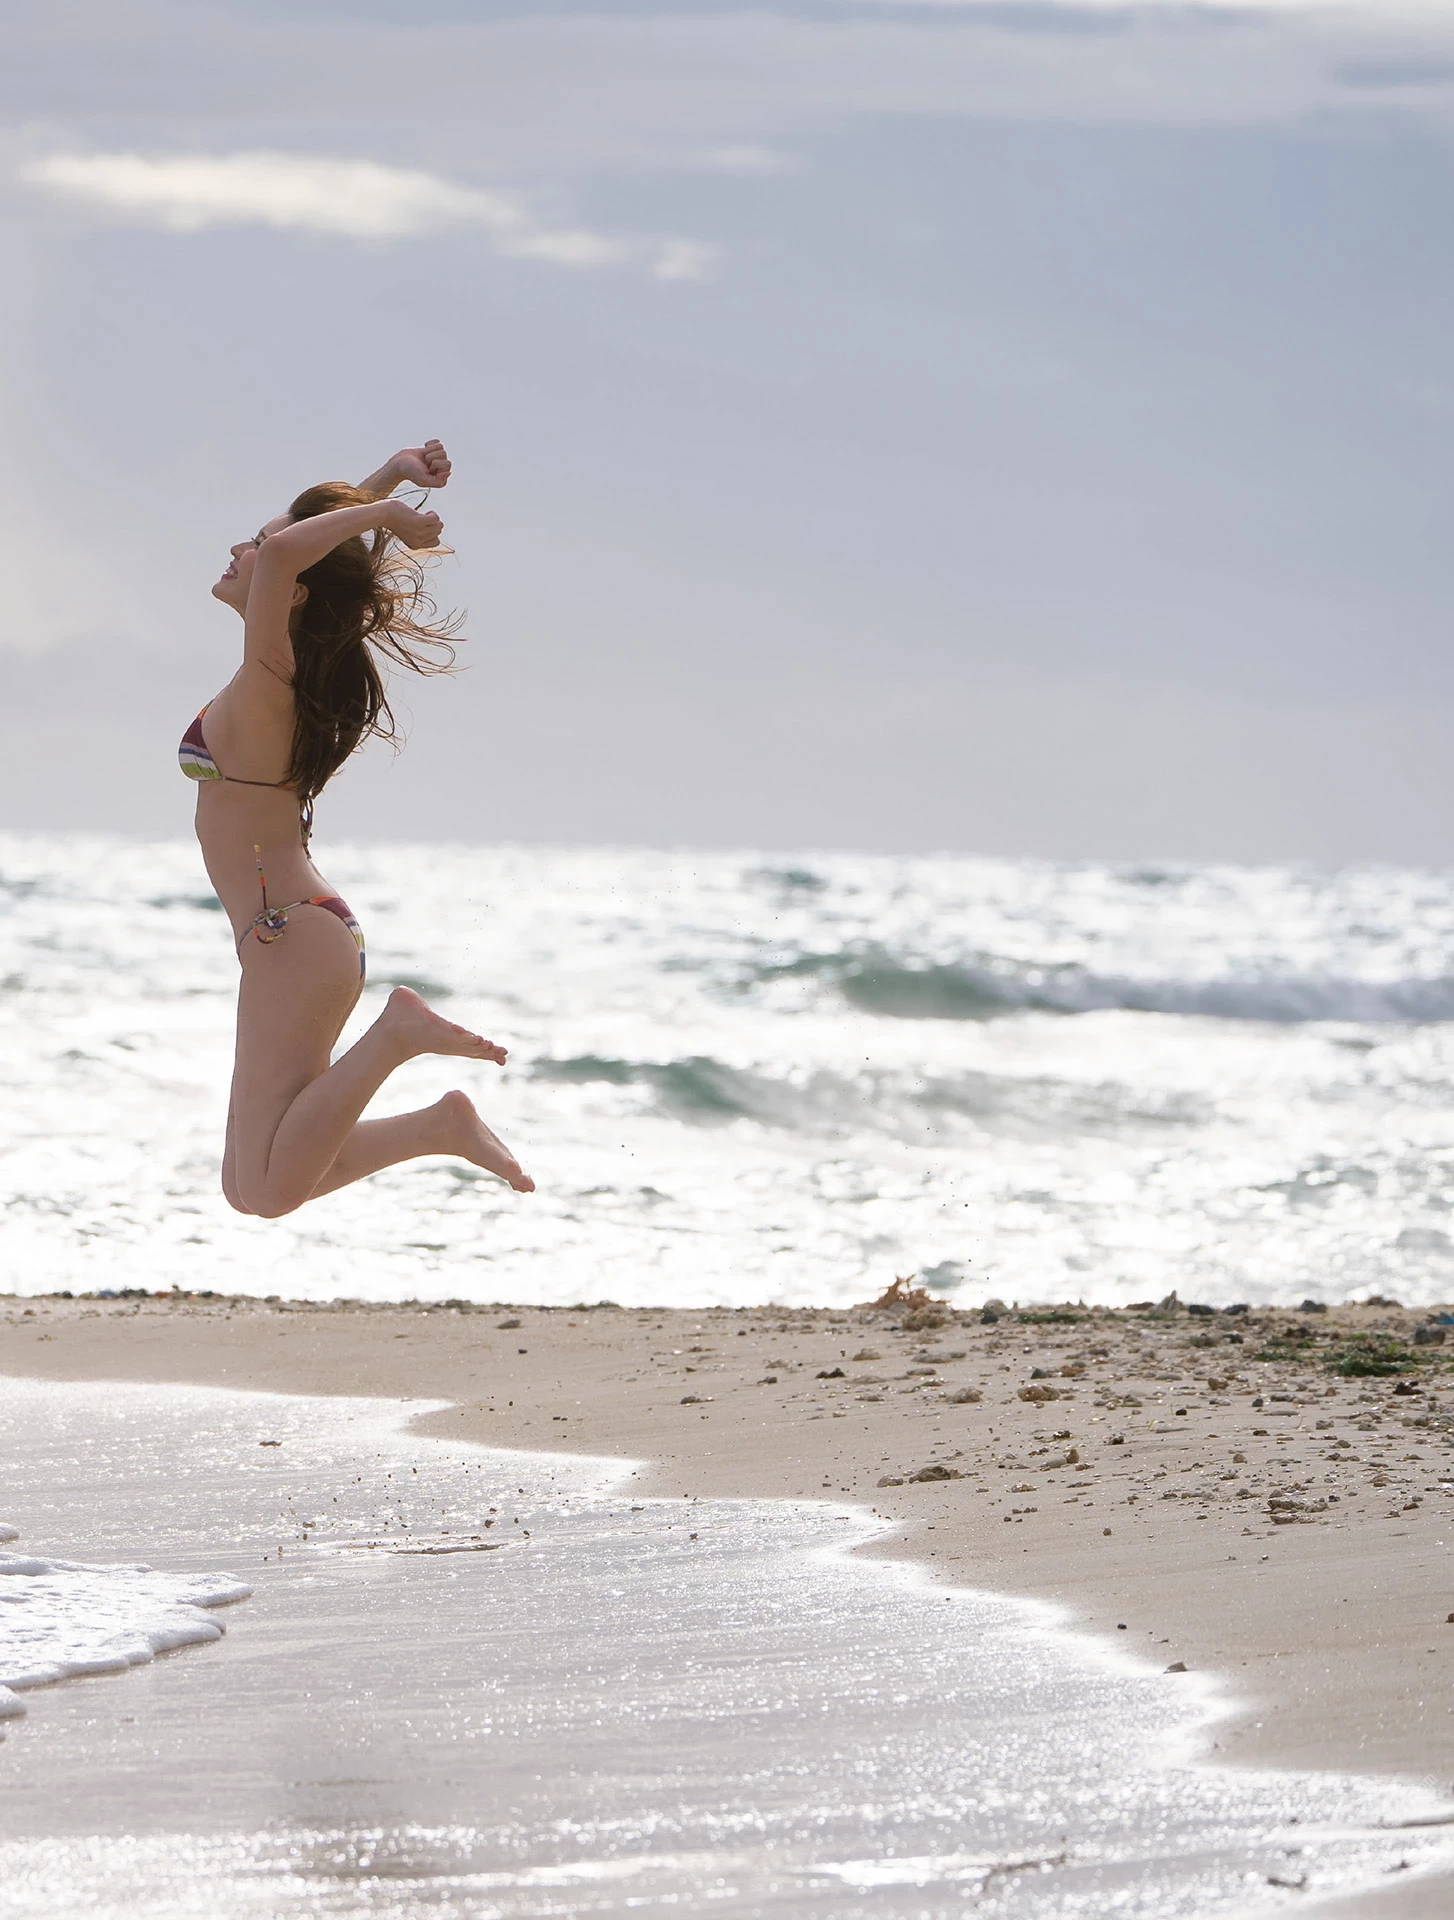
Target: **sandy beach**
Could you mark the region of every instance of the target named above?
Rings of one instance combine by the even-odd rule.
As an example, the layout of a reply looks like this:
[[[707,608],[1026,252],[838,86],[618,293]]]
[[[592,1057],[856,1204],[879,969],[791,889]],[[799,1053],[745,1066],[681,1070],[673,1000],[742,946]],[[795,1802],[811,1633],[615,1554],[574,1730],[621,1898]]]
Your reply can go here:
[[[884,1551],[912,1557],[947,1581],[1060,1601],[1084,1624],[1158,1660],[1225,1675],[1247,1707],[1214,1737],[1222,1757],[1254,1763],[1396,1772],[1448,1786],[1454,1695],[1454,1350],[1436,1316],[1386,1307],[1239,1314],[1061,1308],[987,1315],[878,1308],[848,1313],[315,1305],[179,1297],[8,1300],[4,1306],[0,1367],[37,1379],[183,1382],[275,1391],[452,1400],[419,1429],[491,1444],[635,1457],[643,1491],[662,1496],[852,1496],[895,1524]]]

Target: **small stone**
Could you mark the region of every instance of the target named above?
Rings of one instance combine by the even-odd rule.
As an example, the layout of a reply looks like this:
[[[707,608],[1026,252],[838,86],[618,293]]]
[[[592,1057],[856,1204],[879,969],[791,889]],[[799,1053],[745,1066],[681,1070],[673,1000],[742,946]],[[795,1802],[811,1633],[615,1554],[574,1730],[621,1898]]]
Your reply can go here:
[[[935,1482],[963,1478],[962,1472],[935,1463],[923,1467],[908,1477],[914,1482]]]
[[[851,1357],[855,1363],[864,1363],[878,1360],[882,1357],[879,1351],[870,1347],[863,1347]]]
[[[1069,1390],[1040,1385],[1034,1385],[1018,1389],[1018,1398],[1022,1401],[1033,1403],[1043,1403],[1069,1397]]]
[[[1231,1384],[1229,1380],[1221,1377],[1209,1377],[1207,1383],[1209,1390],[1215,1393],[1225,1392]]]
[[[840,1367],[835,1367],[831,1369],[819,1370],[816,1377],[820,1379],[840,1379],[845,1377],[844,1369]]]
[[[901,1477],[890,1476],[886,1475],[880,1478],[876,1483],[879,1488],[901,1486],[905,1483]]]
[[[283,1444],[280,1440],[272,1439],[263,1439],[257,1443],[262,1447],[278,1447]]]
[[[522,1323],[518,1317],[511,1317],[497,1323],[497,1330],[511,1330],[518,1329]]]
[[[1054,1471],[1069,1465],[1074,1465],[1079,1462],[1080,1456],[1077,1449],[1071,1448],[1061,1454],[1053,1455],[1038,1464],[1042,1472]]]
[[[1178,1661],[1168,1666],[1165,1670],[1166,1674],[1180,1673],[1184,1673],[1188,1670],[1184,1662]]]
[[[680,1404],[685,1405],[700,1404],[702,1397],[694,1394],[690,1394],[682,1397]]]
[[[1107,1444],[1113,1446],[1125,1445],[1125,1436],[1121,1433],[1115,1433],[1108,1437]]]
[[[947,1397],[949,1403],[962,1405],[978,1403],[984,1398],[981,1389],[970,1387],[962,1387],[949,1393]]]
[[[1111,1537],[1112,1533],[1112,1528],[1107,1527],[1103,1529],[1103,1537]]]
[[[1042,1380],[1050,1377],[1045,1369],[1037,1367],[1032,1369],[1030,1378],[1033,1380]]]

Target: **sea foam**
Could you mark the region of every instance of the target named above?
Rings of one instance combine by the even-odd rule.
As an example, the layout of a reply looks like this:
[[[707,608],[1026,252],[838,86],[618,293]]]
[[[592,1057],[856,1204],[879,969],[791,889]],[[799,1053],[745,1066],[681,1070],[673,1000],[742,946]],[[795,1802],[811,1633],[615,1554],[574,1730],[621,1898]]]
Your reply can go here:
[[[24,1713],[19,1692],[69,1678],[117,1672],[149,1661],[158,1653],[222,1638],[224,1628],[205,1611],[249,1597],[252,1588],[223,1573],[168,1574],[146,1565],[96,1565],[0,1552],[0,1718]],[[19,1530],[3,1525],[0,1540],[15,1541]]]

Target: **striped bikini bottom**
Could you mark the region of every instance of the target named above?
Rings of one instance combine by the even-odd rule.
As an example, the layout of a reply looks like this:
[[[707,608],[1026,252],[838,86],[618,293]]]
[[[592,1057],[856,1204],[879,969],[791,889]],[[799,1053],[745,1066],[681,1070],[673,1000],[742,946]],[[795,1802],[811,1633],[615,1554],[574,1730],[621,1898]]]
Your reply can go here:
[[[262,945],[270,944],[282,937],[287,928],[288,913],[304,906],[321,908],[334,914],[350,931],[359,950],[360,982],[366,980],[366,960],[364,936],[361,928],[345,901],[338,895],[308,897],[284,906],[265,906],[238,941],[239,958],[243,941],[252,934]]]

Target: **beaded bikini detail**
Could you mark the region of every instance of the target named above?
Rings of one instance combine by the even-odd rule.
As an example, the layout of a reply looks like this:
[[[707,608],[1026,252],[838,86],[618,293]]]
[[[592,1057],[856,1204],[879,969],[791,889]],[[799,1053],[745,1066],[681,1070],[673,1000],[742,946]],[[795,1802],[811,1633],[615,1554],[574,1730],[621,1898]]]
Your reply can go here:
[[[343,899],[338,895],[312,896],[283,905],[269,904],[260,845],[253,843],[263,906],[237,943],[240,958],[242,943],[251,934],[263,945],[273,944],[287,931],[288,914],[299,907],[312,906],[331,912],[349,929],[359,951],[361,981],[366,978],[365,940],[361,927]],[[178,751],[179,766],[186,777],[201,781],[218,781],[284,791],[289,783],[245,780],[222,773],[205,741],[201,723],[208,709],[204,707],[183,735]],[[300,827],[303,846],[307,848],[311,835],[313,813],[311,800],[300,805]]]

